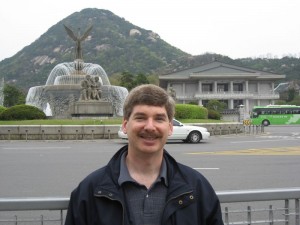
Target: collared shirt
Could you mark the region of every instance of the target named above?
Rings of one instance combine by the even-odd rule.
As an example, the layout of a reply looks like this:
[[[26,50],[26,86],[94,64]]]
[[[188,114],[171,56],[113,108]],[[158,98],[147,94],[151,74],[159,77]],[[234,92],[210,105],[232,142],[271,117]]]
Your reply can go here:
[[[167,174],[167,168],[166,163],[164,159],[163,160],[159,176],[149,189],[135,181],[130,175],[126,163],[126,157],[125,152],[122,156],[120,168],[120,175],[118,181],[119,185],[123,188],[126,198],[128,210],[133,225],[159,225],[161,220],[162,213],[166,202],[167,189],[168,185]]]

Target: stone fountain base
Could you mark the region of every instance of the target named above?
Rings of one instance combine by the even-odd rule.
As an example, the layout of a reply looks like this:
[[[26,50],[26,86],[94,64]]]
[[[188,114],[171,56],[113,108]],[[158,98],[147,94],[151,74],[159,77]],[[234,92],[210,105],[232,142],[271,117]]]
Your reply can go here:
[[[90,100],[88,101],[78,101],[74,103],[70,107],[70,113],[72,117],[72,119],[81,119],[90,118],[94,119],[111,117],[114,115],[113,111],[113,107],[112,103],[107,101],[101,100]]]

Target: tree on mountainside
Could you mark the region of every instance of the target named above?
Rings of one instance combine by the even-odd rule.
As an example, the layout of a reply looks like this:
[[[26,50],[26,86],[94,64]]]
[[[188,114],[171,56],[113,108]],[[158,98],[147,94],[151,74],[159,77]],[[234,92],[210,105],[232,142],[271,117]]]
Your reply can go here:
[[[295,96],[293,100],[289,102],[288,103],[288,104],[300,106],[300,95],[296,96]]]
[[[15,105],[25,104],[26,100],[26,97],[24,93],[19,89],[15,86],[7,84],[4,87],[3,92],[4,96],[4,100],[3,105],[6,107],[11,107]]]
[[[133,88],[139,85],[144,84],[148,84],[150,83],[148,79],[147,80],[147,76],[141,73],[134,75],[128,72],[123,72],[120,79],[121,80],[120,85],[128,89],[129,92],[132,88]]]
[[[123,72],[121,78],[120,86],[127,88],[129,92],[134,86],[134,75],[126,71],[127,72]]]
[[[289,88],[287,94],[287,102],[291,102],[290,101],[294,100],[295,96],[296,96],[296,92],[295,88]]]
[[[149,82],[146,76],[147,75],[145,75],[141,73],[140,72],[137,76],[136,75],[134,80],[135,82],[135,86],[137,86],[143,84],[149,84]]]

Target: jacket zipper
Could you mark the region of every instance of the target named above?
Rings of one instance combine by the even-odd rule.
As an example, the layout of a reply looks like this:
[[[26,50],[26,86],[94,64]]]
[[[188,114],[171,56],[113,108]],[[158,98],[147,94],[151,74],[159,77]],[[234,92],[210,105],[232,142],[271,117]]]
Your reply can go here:
[[[165,210],[167,205],[168,205],[169,202],[175,199],[180,197],[180,196],[192,193],[194,191],[187,191],[189,192],[185,192],[178,195],[169,199],[166,203],[163,211],[162,219],[163,219]],[[161,223],[162,225],[162,220]]]
[[[122,225],[124,225],[125,217],[125,212],[123,203],[119,200],[111,198],[105,195],[100,195],[94,194],[95,198],[96,197],[102,198],[100,197],[106,198],[112,201],[116,201],[120,203],[122,207],[123,216]]]

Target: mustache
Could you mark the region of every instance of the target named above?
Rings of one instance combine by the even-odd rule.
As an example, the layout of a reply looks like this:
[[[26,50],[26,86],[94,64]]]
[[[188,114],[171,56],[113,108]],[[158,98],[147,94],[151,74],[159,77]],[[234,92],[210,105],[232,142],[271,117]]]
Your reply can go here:
[[[148,138],[158,138],[162,137],[162,135],[155,132],[147,132],[143,131],[139,133],[140,138],[141,137]]]

